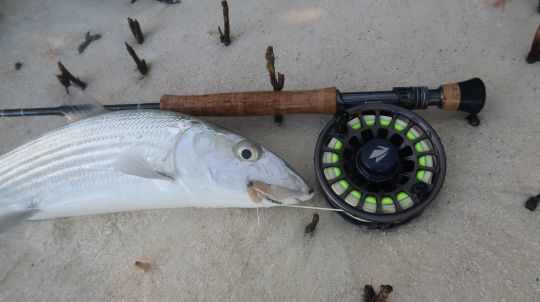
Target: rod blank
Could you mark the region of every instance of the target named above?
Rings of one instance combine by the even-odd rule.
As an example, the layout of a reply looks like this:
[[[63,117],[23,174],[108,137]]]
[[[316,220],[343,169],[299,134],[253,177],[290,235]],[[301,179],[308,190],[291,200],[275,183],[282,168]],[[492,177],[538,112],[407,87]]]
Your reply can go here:
[[[14,109],[10,109],[0,110],[0,117],[11,117],[34,116],[61,116],[65,115],[65,112],[69,112],[69,110],[73,110],[73,106],[60,106],[58,107],[32,108]],[[104,105],[105,108],[111,111],[124,110],[155,109],[159,109],[159,103],[144,103],[140,104],[124,104],[108,105]]]

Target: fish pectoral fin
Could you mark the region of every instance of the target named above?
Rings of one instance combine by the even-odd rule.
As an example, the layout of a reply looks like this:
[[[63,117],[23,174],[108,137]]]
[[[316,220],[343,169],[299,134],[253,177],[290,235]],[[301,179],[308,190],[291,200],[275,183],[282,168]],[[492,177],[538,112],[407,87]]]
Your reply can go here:
[[[144,178],[166,180],[170,181],[174,181],[174,177],[170,176],[163,172],[156,170],[148,160],[139,154],[132,152],[126,152],[114,163],[113,168],[116,171],[127,174]]]
[[[27,219],[36,214],[40,210],[33,208],[27,208],[29,209],[24,209],[12,211],[7,212],[0,214],[0,233],[5,231],[22,221]]]

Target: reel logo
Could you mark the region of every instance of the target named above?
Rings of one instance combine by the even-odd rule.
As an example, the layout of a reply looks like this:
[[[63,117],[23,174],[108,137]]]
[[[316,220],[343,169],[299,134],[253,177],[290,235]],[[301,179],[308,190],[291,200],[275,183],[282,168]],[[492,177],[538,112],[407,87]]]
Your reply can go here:
[[[375,158],[375,162],[379,162],[381,160],[385,158],[388,153],[389,148],[387,147],[381,146],[377,146],[378,149],[373,150],[373,151],[369,157],[369,159],[371,159]]]

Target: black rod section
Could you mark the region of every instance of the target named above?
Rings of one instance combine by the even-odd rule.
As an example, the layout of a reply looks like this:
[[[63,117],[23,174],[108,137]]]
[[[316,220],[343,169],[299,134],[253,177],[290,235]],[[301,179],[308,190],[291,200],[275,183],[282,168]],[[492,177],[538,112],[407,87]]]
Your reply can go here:
[[[70,110],[74,106],[62,106],[58,107],[34,108],[16,109],[12,109],[0,110],[0,117],[10,117],[33,116],[63,116],[65,112]],[[125,110],[153,109],[160,109],[160,103],[143,103],[141,104],[126,104],[108,105],[104,105],[105,108],[112,111]]]
[[[380,103],[397,105],[409,109],[425,109],[429,106],[440,106],[442,101],[443,101],[440,89],[428,89],[428,87],[422,86],[420,87],[396,87],[391,91],[367,92],[353,92],[339,93],[337,99],[338,109],[345,109],[364,104]]]
[[[397,105],[411,110],[418,109],[425,109],[429,106],[436,106],[442,109],[449,110],[456,110],[474,114],[479,113],[482,109],[486,100],[486,87],[482,80],[478,78],[474,78],[466,81],[442,85],[436,89],[430,89],[426,86],[408,87],[395,87],[392,91],[378,92],[356,92],[344,93],[338,92],[337,97],[337,110],[340,111],[359,105],[373,103],[380,103]]]
[[[152,109],[160,109],[160,103],[140,103],[138,104],[126,104],[108,105],[104,105],[105,108],[112,111],[125,110],[131,110]]]

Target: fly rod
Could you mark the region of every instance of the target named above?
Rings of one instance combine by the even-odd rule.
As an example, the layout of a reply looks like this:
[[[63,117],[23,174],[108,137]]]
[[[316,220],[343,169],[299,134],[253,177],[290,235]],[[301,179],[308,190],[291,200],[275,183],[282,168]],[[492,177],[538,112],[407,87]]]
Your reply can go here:
[[[430,89],[426,86],[408,87],[395,87],[391,91],[369,92],[341,92],[334,87],[315,90],[293,91],[263,91],[241,92],[195,95],[163,95],[158,103],[125,104],[105,105],[105,109],[112,110],[157,109],[178,112],[195,116],[239,116],[262,115],[307,114],[333,114],[362,104],[384,104],[397,105],[410,110],[423,109],[434,106],[447,110],[456,110],[474,114],[480,112],[484,105],[486,98],[485,86],[481,79],[474,78],[463,82],[442,85],[436,89]],[[74,106],[60,106],[58,107],[11,109],[0,110],[0,117],[4,117],[65,115],[67,110],[72,110]]]

